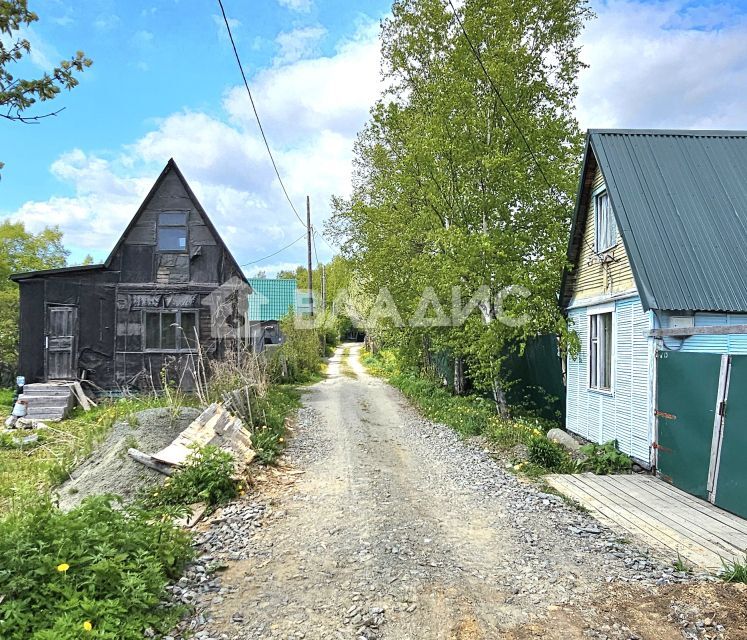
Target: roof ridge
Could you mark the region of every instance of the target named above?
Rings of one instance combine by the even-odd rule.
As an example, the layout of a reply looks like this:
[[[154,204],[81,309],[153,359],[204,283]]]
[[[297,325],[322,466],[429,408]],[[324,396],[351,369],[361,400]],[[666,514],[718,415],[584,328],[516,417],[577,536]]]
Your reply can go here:
[[[618,129],[612,128],[593,128],[588,130],[588,134],[593,135],[614,135],[663,136],[696,137],[747,138],[747,130],[723,130],[689,129],[630,129],[622,128]]]

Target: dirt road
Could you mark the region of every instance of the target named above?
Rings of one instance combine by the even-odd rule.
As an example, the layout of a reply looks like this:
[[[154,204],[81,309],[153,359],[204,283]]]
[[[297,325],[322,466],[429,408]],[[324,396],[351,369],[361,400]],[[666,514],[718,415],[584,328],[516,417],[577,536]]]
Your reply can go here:
[[[259,489],[263,500],[261,525],[251,526],[249,534],[219,548],[214,546],[227,522],[256,521],[258,505],[237,506],[232,515],[219,517],[202,548],[206,562],[230,548],[228,569],[197,598],[202,604],[198,638],[380,638],[404,639],[541,638],[740,638],[717,626],[726,617],[716,613],[719,585],[696,583],[678,584],[667,559],[653,559],[559,498],[506,472],[479,443],[465,443],[447,428],[421,419],[397,391],[363,371],[357,345],[340,348],[330,363],[327,379],[309,388],[287,456],[291,469]]]

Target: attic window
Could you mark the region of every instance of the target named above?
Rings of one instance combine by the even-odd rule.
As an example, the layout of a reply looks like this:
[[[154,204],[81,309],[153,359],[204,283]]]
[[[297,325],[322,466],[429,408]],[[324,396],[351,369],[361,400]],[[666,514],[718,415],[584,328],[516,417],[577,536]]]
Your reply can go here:
[[[595,210],[595,248],[597,253],[601,253],[614,247],[617,243],[617,227],[614,215],[611,208],[608,193],[604,191],[595,196],[594,206]]]
[[[158,219],[157,247],[159,251],[174,252],[186,252],[187,248],[187,212],[161,212]]]

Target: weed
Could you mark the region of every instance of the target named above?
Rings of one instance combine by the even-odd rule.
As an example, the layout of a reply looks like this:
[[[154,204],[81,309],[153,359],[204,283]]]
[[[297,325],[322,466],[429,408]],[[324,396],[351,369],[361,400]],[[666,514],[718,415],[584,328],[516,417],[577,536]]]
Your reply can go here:
[[[528,447],[529,461],[548,471],[561,471],[567,468],[570,458],[566,450],[559,444],[547,438],[543,435],[534,435],[530,440]]]
[[[692,567],[683,559],[681,555],[678,550],[677,555],[677,559],[672,563],[675,571],[685,573],[692,573]]]
[[[234,478],[234,467],[232,454],[215,446],[209,445],[201,448],[196,446],[186,461],[185,466],[179,469],[160,486],[142,497],[143,504],[149,507],[155,507],[167,505],[186,505],[197,502],[205,502],[210,505],[216,505],[229,501],[238,495],[240,488],[239,484]]]
[[[116,505],[111,495],[86,499],[78,508],[64,514],[48,500],[36,498],[17,505],[0,523],[0,591],[5,597],[0,603],[0,637],[9,640],[72,640],[82,638],[90,627],[92,638],[130,640],[141,639],[145,628],[150,627],[157,632],[166,632],[181,611],[163,607],[168,581],[177,577],[192,554],[189,535],[173,526],[168,513],[145,511],[139,508]]]
[[[742,561],[735,559],[731,561],[726,561],[722,560],[723,568],[721,573],[721,577],[725,582],[742,583],[747,583],[747,554]]]
[[[598,475],[603,475],[622,472],[629,471],[632,465],[630,457],[618,450],[616,441],[610,441],[601,446],[594,443],[590,443],[581,447],[581,451],[585,457],[581,465],[584,470],[590,471]]]

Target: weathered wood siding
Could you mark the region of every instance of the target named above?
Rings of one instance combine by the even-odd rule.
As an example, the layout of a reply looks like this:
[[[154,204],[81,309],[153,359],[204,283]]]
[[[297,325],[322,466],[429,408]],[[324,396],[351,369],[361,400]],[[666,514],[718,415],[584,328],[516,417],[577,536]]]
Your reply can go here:
[[[646,336],[649,329],[649,318],[641,305],[640,298],[636,297],[617,301],[614,306],[613,317],[613,375],[611,392],[603,392],[589,389],[589,323],[587,307],[576,308],[569,311],[569,319],[580,340],[580,351],[576,359],[569,358],[567,365],[567,429],[589,440],[602,444],[611,440],[616,440],[621,450],[645,463],[649,462],[653,423],[652,415],[653,407],[649,380],[652,363],[649,351],[649,340]]]
[[[615,247],[604,254],[605,259],[595,254],[593,250],[595,243],[595,199],[593,195],[589,200],[583,241],[578,263],[571,275],[572,304],[576,304],[580,301],[633,290],[635,286],[631,266],[618,230],[617,243]],[[604,188],[604,180],[600,170],[597,166],[592,187],[594,193]]]
[[[176,173],[169,172],[127,233],[121,246],[115,255],[113,262],[121,271],[121,282],[133,283],[186,284],[191,282],[219,284],[237,275],[225,253]],[[159,214],[165,211],[187,211],[188,239],[188,251],[184,253],[157,252],[157,225]]]

